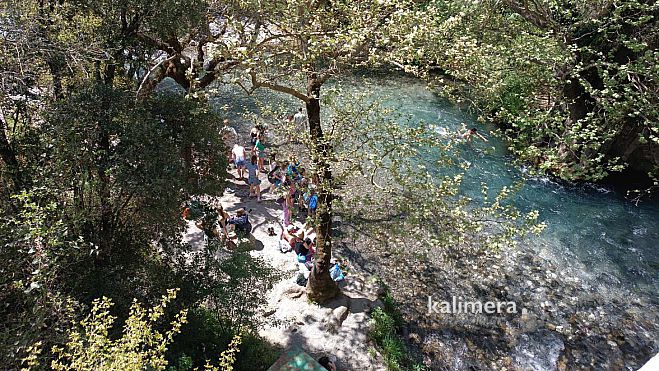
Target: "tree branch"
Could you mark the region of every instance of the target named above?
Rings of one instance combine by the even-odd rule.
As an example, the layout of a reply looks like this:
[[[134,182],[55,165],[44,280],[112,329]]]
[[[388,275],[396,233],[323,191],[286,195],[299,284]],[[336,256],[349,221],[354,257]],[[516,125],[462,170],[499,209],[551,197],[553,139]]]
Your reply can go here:
[[[249,73],[251,77],[252,90],[263,87],[276,91],[288,94],[301,100],[306,103],[310,101],[310,98],[304,94],[292,88],[284,86],[274,83],[263,81],[258,81],[257,76],[255,71],[251,70],[250,69]]]

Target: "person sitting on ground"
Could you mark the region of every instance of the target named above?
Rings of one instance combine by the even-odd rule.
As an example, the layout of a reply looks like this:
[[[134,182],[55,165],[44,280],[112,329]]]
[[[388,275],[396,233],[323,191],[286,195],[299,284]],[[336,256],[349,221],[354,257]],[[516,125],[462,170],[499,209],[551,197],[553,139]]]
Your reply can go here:
[[[236,216],[228,219],[227,223],[235,226],[235,230],[236,234],[239,238],[241,237],[245,237],[250,234],[252,230],[252,226],[250,222],[249,223],[249,218],[247,213],[244,208],[241,208],[236,211]]]
[[[336,371],[336,365],[326,356],[324,356],[318,359],[318,363],[322,366],[327,370],[332,371]]]
[[[238,144],[234,144],[232,151],[232,157],[237,170],[238,178],[240,180],[244,179],[244,173],[246,162],[246,155],[245,148]]]
[[[472,141],[472,136],[476,136],[486,142],[488,142],[488,140],[479,133],[478,133],[476,128],[474,127],[462,134],[462,138],[465,139],[468,143]]]
[[[260,202],[261,198],[260,197],[260,181],[258,177],[258,173],[257,156],[253,154],[249,163],[247,163],[246,167],[248,171],[249,198],[254,196],[257,198],[257,202]]]
[[[301,255],[305,256],[309,253],[310,245],[307,245],[307,241],[305,239],[304,231],[300,231],[296,236],[294,246],[294,250],[297,255]]]
[[[222,229],[223,237],[226,238],[228,237],[227,227],[227,223],[230,217],[228,213],[224,210],[222,205],[218,205],[218,223]]]
[[[298,229],[293,225],[289,225],[282,229],[281,238],[283,240],[287,242],[289,247],[286,251],[291,251],[295,249],[296,242],[298,241],[298,237],[297,235]]]

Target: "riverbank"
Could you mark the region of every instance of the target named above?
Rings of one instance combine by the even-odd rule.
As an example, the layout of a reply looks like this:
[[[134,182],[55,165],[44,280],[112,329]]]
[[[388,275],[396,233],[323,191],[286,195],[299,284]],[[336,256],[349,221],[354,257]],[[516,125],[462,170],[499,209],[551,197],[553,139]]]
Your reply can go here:
[[[383,304],[378,298],[380,287],[375,280],[348,259],[340,259],[346,277],[341,286],[341,296],[321,305],[310,302],[306,296],[306,288],[297,284],[296,279],[299,273],[309,272],[303,265],[297,264],[295,252],[280,253],[279,243],[283,213],[280,205],[274,201],[278,197],[266,191],[270,185],[264,174],[260,174],[262,194],[262,202],[250,198],[247,183],[238,178],[236,170],[232,168],[223,197],[211,201],[219,202],[232,216],[239,207],[248,210],[252,229],[254,248],[249,252],[253,258],[262,259],[281,273],[282,279],[276,283],[273,289],[266,293],[268,304],[260,313],[259,321],[265,324],[259,331],[259,336],[284,351],[298,346],[317,359],[325,355],[336,360],[337,370],[385,370],[381,355],[369,337],[370,313]],[[185,239],[196,249],[204,248],[203,232],[189,221]],[[292,152],[300,150],[278,141],[273,137],[268,145]],[[244,146],[250,128],[243,125],[235,125]],[[277,234],[270,237],[267,232],[271,226]],[[303,226],[303,220],[297,219],[293,222],[299,226]]]
[[[372,240],[388,240],[386,224],[362,226],[341,244],[346,249],[341,252],[368,262],[368,272],[381,277],[391,289],[407,324],[403,332],[408,343],[431,369],[495,369],[562,370],[593,368],[608,370],[638,369],[657,352],[659,334],[656,302],[626,289],[610,291],[611,276],[598,276],[583,280],[581,272],[572,267],[556,265],[550,257],[538,255],[537,250],[528,246],[511,247],[478,255],[462,254],[458,257],[446,251],[418,246],[410,239],[399,239],[389,246],[374,246]],[[516,313],[471,313],[452,309],[450,313],[438,312],[435,308],[429,309],[429,296],[438,301],[516,303]],[[407,246],[404,250],[396,249],[397,245]]]

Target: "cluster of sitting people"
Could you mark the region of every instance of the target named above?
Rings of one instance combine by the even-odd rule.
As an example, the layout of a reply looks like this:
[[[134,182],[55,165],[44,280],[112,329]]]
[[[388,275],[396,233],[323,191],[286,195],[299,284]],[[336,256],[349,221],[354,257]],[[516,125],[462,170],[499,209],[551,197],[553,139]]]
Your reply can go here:
[[[288,161],[275,161],[270,164],[271,168],[268,174],[268,179],[271,185],[270,192],[281,195],[276,201],[281,204],[283,213],[283,218],[282,222],[285,229],[291,222],[291,218],[296,212],[306,212],[308,217],[314,218],[318,207],[318,197],[316,189],[319,185],[319,178],[315,174],[308,178],[306,169],[300,166],[300,163],[295,156],[290,156]]]
[[[313,233],[313,229],[306,231],[291,224],[281,231],[279,246],[281,252],[285,253],[290,251],[294,251],[297,257],[297,261],[308,266],[308,269],[311,269],[311,264],[313,256],[315,253],[314,244],[315,246],[315,238],[312,240]]]
[[[205,238],[210,239],[216,238],[216,239],[227,242],[228,246],[235,246],[235,242],[232,241],[234,234],[237,239],[249,237],[252,231],[252,225],[249,219],[249,212],[243,208],[238,209],[233,216],[226,212],[221,204],[216,206],[212,206],[199,200],[193,200],[185,208],[182,215],[183,219],[191,220],[195,220],[195,226],[204,232]],[[231,227],[233,230],[233,235],[230,231]]]

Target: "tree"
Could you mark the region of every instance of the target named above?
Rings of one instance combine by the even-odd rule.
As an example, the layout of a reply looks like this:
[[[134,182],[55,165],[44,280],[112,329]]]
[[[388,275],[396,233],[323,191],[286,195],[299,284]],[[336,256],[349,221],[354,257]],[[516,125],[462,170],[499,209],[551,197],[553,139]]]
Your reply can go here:
[[[232,80],[250,94],[258,89],[265,88],[294,97],[305,105],[308,119],[312,163],[320,178],[321,184],[318,191],[319,201],[315,260],[307,288],[308,297],[321,303],[333,297],[339,292],[329,275],[332,241],[332,207],[335,185],[332,173],[333,149],[326,136],[321,118],[321,89],[326,82],[346,67],[355,67],[369,63],[369,50],[372,41],[395,9],[392,2],[364,1],[311,1],[302,3],[295,1],[276,1],[267,3],[247,1],[229,2],[221,22],[224,29],[232,36],[217,40],[211,52],[212,58],[227,61],[236,78]],[[243,71],[247,76],[246,80],[239,73]]]
[[[638,171],[653,172],[656,166],[658,112],[655,108],[659,97],[656,93],[657,21],[658,5],[654,2],[636,0],[594,2],[573,0],[565,1],[507,1],[427,2],[408,12],[399,13],[389,36],[403,47],[391,50],[390,60],[442,84],[445,92],[452,93],[455,98],[470,100],[483,116],[501,122],[507,130],[515,153],[539,168],[568,180],[599,180],[627,165]],[[440,71],[440,78],[435,74],[428,74],[431,70]]]

